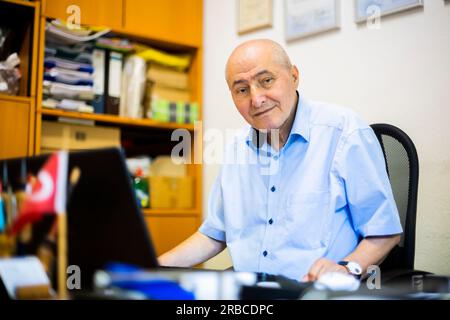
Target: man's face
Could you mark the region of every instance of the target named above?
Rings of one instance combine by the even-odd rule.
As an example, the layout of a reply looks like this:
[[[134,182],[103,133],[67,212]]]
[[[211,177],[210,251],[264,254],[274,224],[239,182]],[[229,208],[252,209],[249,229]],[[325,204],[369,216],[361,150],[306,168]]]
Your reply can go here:
[[[232,96],[234,102],[239,112],[251,126],[259,130],[280,129],[287,121],[295,106],[297,97],[296,92],[298,85],[298,69],[294,66],[290,69],[286,66],[278,62],[270,50],[258,48],[248,48],[237,55],[232,56],[229,61],[227,68],[227,80]]]

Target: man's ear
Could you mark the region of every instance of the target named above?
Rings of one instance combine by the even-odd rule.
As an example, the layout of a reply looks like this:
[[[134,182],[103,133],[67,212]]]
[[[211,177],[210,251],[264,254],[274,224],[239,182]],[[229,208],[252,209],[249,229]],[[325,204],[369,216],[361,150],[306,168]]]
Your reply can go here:
[[[291,74],[294,80],[294,82],[296,86],[297,88],[299,84],[299,72],[298,68],[294,65],[293,64]]]

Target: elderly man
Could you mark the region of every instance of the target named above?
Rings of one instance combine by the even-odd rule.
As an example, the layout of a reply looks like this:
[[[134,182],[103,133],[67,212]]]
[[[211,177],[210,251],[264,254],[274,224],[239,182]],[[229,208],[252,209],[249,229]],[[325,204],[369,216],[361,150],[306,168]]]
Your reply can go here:
[[[228,163],[224,164],[211,192],[207,217],[198,232],[172,250],[159,257],[160,264],[170,266],[191,266],[204,262],[228,247],[235,270],[260,272],[282,275],[299,280],[314,281],[327,272],[347,272],[359,277],[371,265],[380,263],[399,240],[402,230],[385,167],[383,155],[373,131],[351,111],[327,104],[307,101],[298,92],[299,72],[280,45],[270,40],[252,40],[239,45],[232,53],[226,65],[226,79],[234,102],[239,112],[250,125],[247,136],[237,137],[226,153],[232,150],[246,150],[259,161],[246,163]]]

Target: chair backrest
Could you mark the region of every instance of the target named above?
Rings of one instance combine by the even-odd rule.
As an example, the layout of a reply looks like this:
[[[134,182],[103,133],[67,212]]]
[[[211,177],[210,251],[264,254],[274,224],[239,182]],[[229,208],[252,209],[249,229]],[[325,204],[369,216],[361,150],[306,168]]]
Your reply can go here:
[[[395,269],[414,269],[415,241],[417,199],[419,171],[418,155],[415,147],[412,141],[407,134],[397,127],[387,124],[373,124],[371,126],[375,133],[380,143],[385,159],[387,171],[399,213],[401,222],[404,232],[402,235],[400,243],[392,250],[380,267],[383,271]]]

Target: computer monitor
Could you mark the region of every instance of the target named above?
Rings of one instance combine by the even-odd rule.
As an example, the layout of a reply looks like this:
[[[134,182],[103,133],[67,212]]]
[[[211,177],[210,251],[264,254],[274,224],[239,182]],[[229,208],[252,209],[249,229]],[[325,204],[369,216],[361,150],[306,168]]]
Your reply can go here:
[[[158,265],[154,248],[142,213],[138,205],[132,185],[132,181],[126,166],[124,154],[122,150],[114,148],[75,152],[71,152],[69,156],[69,174],[74,167],[80,168],[81,176],[76,186],[69,191],[67,207],[68,231],[68,265],[75,265],[80,268],[82,289],[92,289],[92,279],[95,271],[104,268],[107,263],[118,262],[136,265],[145,268],[156,268]],[[8,178],[14,182],[20,174],[22,159],[7,160]],[[39,156],[26,159],[27,171],[36,174],[46,160],[47,156]],[[5,161],[1,161],[0,174],[2,170]]]

